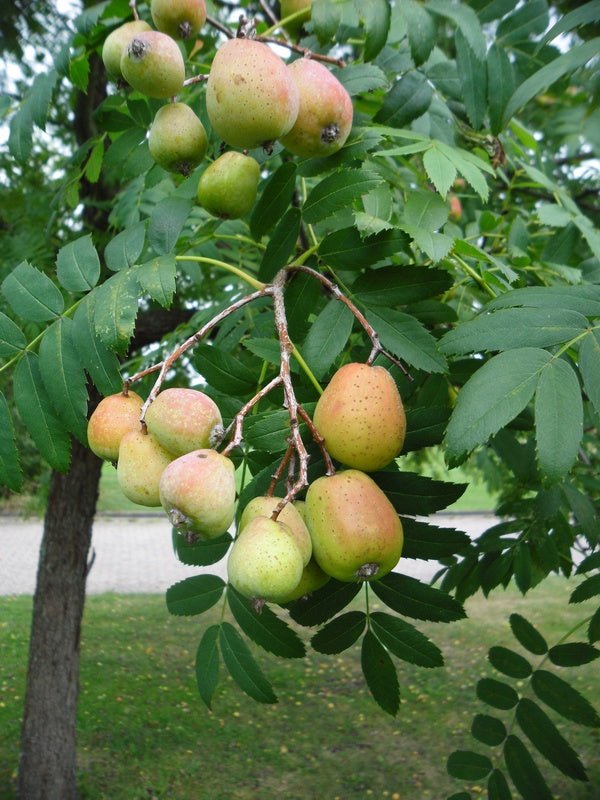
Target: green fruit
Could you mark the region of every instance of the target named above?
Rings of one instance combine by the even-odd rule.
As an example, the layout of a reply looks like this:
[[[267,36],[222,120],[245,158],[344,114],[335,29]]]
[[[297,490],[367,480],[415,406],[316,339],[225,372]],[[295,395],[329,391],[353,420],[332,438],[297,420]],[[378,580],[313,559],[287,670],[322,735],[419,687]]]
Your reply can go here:
[[[306,496],[306,518],[313,544],[313,556],[325,573],[342,581],[370,580],[382,577],[393,569],[400,557],[403,543],[403,532],[400,520],[393,506],[384,493],[368,475],[356,470],[348,470],[320,478],[309,486]]]
[[[201,175],[198,188],[198,201],[200,205],[213,215],[226,219],[235,219],[246,215],[252,208],[256,200],[258,184],[260,176],[260,168],[257,161],[251,157],[234,151],[228,151],[215,160]]]
[[[288,70],[298,87],[300,100],[298,115],[293,127],[285,136],[281,137],[281,142],[290,152],[303,157],[328,156],[338,151],[345,143],[351,130],[353,118],[353,108],[350,96],[342,84],[324,65],[310,58],[300,58],[289,65]]]
[[[140,429],[140,413],[144,401],[132,390],[126,394],[120,393],[108,396],[101,400],[89,418],[87,429],[87,436],[90,449],[100,458],[115,463],[118,459],[120,443],[124,435],[130,431]]]
[[[155,507],[160,506],[159,482],[163,472],[173,459],[173,455],[160,445],[156,439],[149,433],[136,429],[125,434],[121,441],[117,466],[117,475],[119,484],[125,496],[131,501],[144,506]]]
[[[330,580],[330,576],[323,572],[315,560],[312,558],[304,568],[299,582],[295,589],[291,592],[283,599],[279,601],[279,604],[286,604],[306,597],[323,586]]]
[[[280,0],[280,16],[282,20],[300,11],[305,11],[295,19],[284,26],[287,31],[292,35],[297,36],[305,23],[311,18],[311,14],[312,0]]]
[[[184,388],[172,388],[161,391],[147,409],[145,420],[148,429],[161,445],[177,457],[196,450],[210,447],[216,443],[212,440],[214,434],[220,434],[222,430],[222,419],[219,409],[212,399],[202,392],[194,389]]]
[[[290,531],[285,524],[263,516],[259,516],[252,519],[236,539],[230,553],[227,566],[229,581],[236,590],[248,598],[278,603],[287,597],[297,586],[301,578],[303,570],[302,556]]]
[[[208,539],[216,538],[226,533],[234,518],[236,492],[235,479],[235,468],[230,459],[211,449],[198,449],[173,460],[162,473],[159,484],[160,502],[167,513],[173,526],[182,531],[191,532]]]
[[[287,525],[291,532],[301,553],[304,567],[309,561],[312,554],[312,545],[309,532],[301,515],[292,503],[287,503],[278,515],[277,520]],[[252,519],[258,516],[270,517],[281,499],[280,497],[261,496],[251,499],[244,509],[239,522],[239,530],[242,531]]]
[[[151,16],[158,30],[174,38],[187,39],[197,34],[206,20],[207,13],[205,0],[151,0]]]
[[[148,31],[135,35],[123,53],[120,64],[123,77],[133,87],[150,98],[165,99],[178,95],[185,79],[185,65],[179,46],[172,38],[163,33],[155,31]]]
[[[142,20],[135,20],[122,25],[110,33],[105,40],[102,51],[102,59],[106,70],[108,74],[112,79],[117,80],[122,77],[121,66],[121,59],[124,51],[127,47],[134,36],[145,31],[150,31],[152,27]]]
[[[343,366],[337,371],[319,399],[314,414],[314,424],[324,439],[325,445],[331,456],[345,465],[365,471],[374,471],[385,466],[398,455],[404,442],[406,427],[406,418],[401,398],[394,380],[385,368],[358,363],[351,363]]]
[[[149,132],[148,143],[150,153],[155,162],[168,171],[189,175],[194,168],[202,161],[205,156],[208,144],[206,132],[200,120],[190,107],[184,103],[171,103],[160,108],[156,114]]]
[[[219,49],[213,61],[206,87],[206,108],[211,125],[217,135],[231,146],[243,149],[250,149],[270,144],[288,132],[294,124],[298,111],[299,96],[297,88],[282,59],[266,44],[250,39],[237,38],[228,40]]]

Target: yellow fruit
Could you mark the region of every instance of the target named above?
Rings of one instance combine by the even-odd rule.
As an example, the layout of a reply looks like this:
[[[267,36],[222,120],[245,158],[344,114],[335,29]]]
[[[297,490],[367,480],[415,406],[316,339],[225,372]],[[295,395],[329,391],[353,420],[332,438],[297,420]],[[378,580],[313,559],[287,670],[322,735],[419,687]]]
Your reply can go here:
[[[157,112],[149,132],[148,145],[151,155],[155,162],[168,171],[189,175],[192,171],[205,157],[208,143],[206,131],[200,120],[190,107],[184,103],[170,103],[160,108]]]
[[[122,25],[110,33],[105,40],[102,51],[102,59],[107,72],[110,77],[115,80],[122,78],[121,65],[121,59],[124,51],[136,34],[151,30],[151,27],[144,20],[135,20]]]
[[[245,216],[252,208],[256,200],[260,171],[258,163],[254,158],[234,151],[228,151],[215,160],[202,174],[199,181],[197,198],[200,205],[210,213],[218,217],[226,219],[235,219]]]
[[[157,440],[150,434],[136,429],[125,434],[121,441],[117,466],[117,475],[119,484],[125,496],[133,502],[144,506],[157,507],[161,505],[159,491],[159,481],[164,470],[175,457],[159,444]]]
[[[91,415],[88,422],[87,433],[89,447],[99,458],[116,463],[119,455],[119,447],[124,434],[132,430],[140,430],[139,418],[143,402],[142,398],[133,391],[129,390],[127,394],[120,393],[107,396],[101,400]]]
[[[287,503],[278,515],[277,520],[287,525],[291,532],[301,553],[304,567],[309,562],[312,552],[312,545],[309,533],[305,523],[301,515],[292,503]],[[252,519],[258,516],[270,517],[281,499],[280,497],[260,496],[252,499],[245,507],[239,521],[239,530],[242,531]]]
[[[207,12],[205,0],[151,0],[151,16],[158,30],[176,39],[180,38],[185,39],[195,36],[206,21]]]
[[[124,50],[120,64],[122,75],[131,86],[150,98],[165,99],[170,98],[178,94],[182,88],[185,77],[185,64],[179,47],[173,39],[165,34],[157,31],[146,31],[135,35]]]

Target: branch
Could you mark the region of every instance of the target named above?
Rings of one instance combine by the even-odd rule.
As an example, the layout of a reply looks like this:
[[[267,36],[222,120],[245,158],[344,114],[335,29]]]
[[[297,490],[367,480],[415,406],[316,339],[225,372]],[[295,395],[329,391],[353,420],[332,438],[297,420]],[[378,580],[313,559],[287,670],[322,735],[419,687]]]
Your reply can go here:
[[[339,67],[346,67],[345,60],[336,57],[315,53],[309,49],[285,40],[273,37],[262,35],[257,35],[256,40],[265,43],[271,43],[283,46],[306,57],[314,60],[333,64]]]
[[[193,76],[184,80],[183,85],[185,87],[194,84],[204,82],[208,80],[209,76],[208,74],[198,74],[200,75]]]
[[[216,19],[210,16],[207,16],[206,21],[209,25],[220,31],[222,33],[228,38],[235,38],[235,37],[231,30],[226,26]]]
[[[137,8],[137,4],[136,0],[130,0],[129,5],[131,9],[135,20],[139,20],[139,14]]]
[[[229,431],[233,430],[233,434],[231,440],[222,452],[223,456],[228,456],[233,449],[241,444],[243,437],[243,423],[245,418],[255,405],[273,389],[282,383],[281,375],[278,375],[253,396],[236,414],[231,424],[225,432],[223,439],[229,434]]]

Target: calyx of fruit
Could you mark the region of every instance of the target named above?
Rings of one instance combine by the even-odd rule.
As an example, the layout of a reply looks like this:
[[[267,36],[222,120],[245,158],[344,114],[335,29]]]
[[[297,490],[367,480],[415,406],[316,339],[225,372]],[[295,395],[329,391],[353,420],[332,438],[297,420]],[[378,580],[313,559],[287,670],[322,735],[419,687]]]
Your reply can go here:
[[[314,424],[324,439],[325,445],[331,456],[347,466],[366,471],[372,471],[382,468],[398,455],[404,442],[406,427],[406,419],[402,401],[394,380],[385,368],[358,363],[351,363],[343,366],[336,372],[317,403],[314,414]]]
[[[222,432],[222,419],[219,409],[212,399],[199,390],[187,388],[170,388],[162,391],[148,407],[145,418],[148,431],[154,435],[159,443],[177,457],[195,450],[210,447],[216,443],[212,439]]]
[[[151,0],[151,14],[156,28],[174,38],[187,39],[197,34],[206,20],[207,13],[205,0]]]
[[[206,168],[200,177],[197,196],[199,204],[210,213],[218,217],[226,219],[235,219],[245,216],[252,208],[256,200],[258,184],[260,176],[260,168],[257,161],[252,157],[233,151],[227,151]]]
[[[296,542],[302,556],[303,566],[307,566],[312,554],[312,544],[308,529],[301,515],[292,503],[287,503],[278,515],[277,520],[287,525]],[[258,496],[249,501],[245,507],[239,521],[239,529],[243,531],[252,518],[259,516],[270,517],[282,498],[267,496]]]
[[[124,52],[134,36],[145,31],[150,31],[152,27],[142,20],[136,20],[125,23],[113,31],[106,38],[102,50],[102,59],[106,70],[108,74],[112,79],[117,80],[122,77],[121,64],[121,59]]]
[[[182,531],[195,533],[204,538],[210,539],[218,537],[226,533],[234,518],[236,490],[235,481],[235,468],[230,459],[212,449],[197,449],[173,460],[162,473],[159,484],[160,502],[167,513],[172,525]]]
[[[135,35],[123,52],[120,65],[123,77],[133,87],[150,98],[166,99],[179,94],[185,79],[185,65],[179,46],[171,37],[158,31],[149,30]]]
[[[313,556],[325,573],[342,581],[370,580],[382,577],[394,568],[400,557],[403,544],[403,529],[397,513],[386,495],[368,475],[357,470],[346,470],[333,475],[319,478],[309,486],[306,496],[306,519],[313,545]]]
[[[228,40],[219,49],[213,61],[206,87],[206,108],[211,125],[218,136],[231,146],[246,149],[250,149],[269,144],[287,133],[292,127],[298,114],[299,100],[298,90],[282,59],[265,44],[251,39],[237,38]]]
[[[137,429],[129,432],[124,435],[121,441],[117,466],[117,475],[119,484],[126,497],[133,502],[144,506],[155,507],[160,506],[159,484],[160,478],[164,470],[174,458],[173,454],[162,447],[152,434],[145,432],[139,425]]]
[[[187,176],[205,157],[208,143],[206,131],[202,123],[195,113],[187,104],[178,102],[168,104],[160,108],[157,112],[149,132],[148,143],[150,153],[155,162],[168,171],[182,174]]]
[[[88,421],[87,432],[88,443],[91,450],[100,458],[114,463],[118,461],[120,443],[124,435],[130,431],[140,429],[139,419],[143,401],[141,397],[134,392],[129,390],[127,394],[119,393],[107,396],[102,399],[92,413]]]

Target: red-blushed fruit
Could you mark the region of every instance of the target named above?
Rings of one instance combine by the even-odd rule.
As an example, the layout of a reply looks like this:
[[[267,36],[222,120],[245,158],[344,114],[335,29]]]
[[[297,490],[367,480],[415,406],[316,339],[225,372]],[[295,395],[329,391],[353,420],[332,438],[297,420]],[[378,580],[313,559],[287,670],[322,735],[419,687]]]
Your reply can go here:
[[[166,467],[161,476],[159,485],[160,501],[174,527],[185,532],[192,532],[203,538],[210,539],[218,537],[226,533],[234,519],[236,490],[235,481],[235,469],[232,460],[212,449],[197,449],[174,460]]]
[[[219,409],[214,401],[201,391],[189,388],[169,388],[160,392],[148,408],[144,418],[149,432],[153,434],[161,445],[175,456],[180,456],[195,450],[210,447],[215,444],[213,437],[222,434],[222,419]]]
[[[205,0],[151,0],[151,16],[157,29],[175,39],[188,39],[197,34],[206,21],[207,13]]]
[[[403,529],[398,515],[386,495],[368,475],[357,470],[347,470],[319,478],[309,486],[306,496],[306,520],[313,544],[313,556],[323,571],[330,576],[342,581],[370,580],[382,577],[394,568],[400,557],[403,544]]]
[[[191,108],[186,103],[169,103],[157,111],[148,135],[148,145],[150,153],[155,162],[168,171],[188,175],[199,165],[206,155],[208,143],[207,134],[201,121]]]
[[[258,163],[254,158],[234,151],[228,151],[223,154],[207,167],[200,177],[197,196],[198,202],[204,209],[215,216],[225,219],[235,219],[245,216],[252,208],[256,200],[260,171]]]
[[[287,503],[278,515],[277,520],[287,525],[291,532],[301,553],[304,567],[309,561],[312,554],[312,545],[309,532],[301,515],[292,503]],[[259,496],[250,500],[243,510],[239,522],[239,530],[243,531],[250,520],[257,516],[263,516],[270,517],[280,501],[281,497]]]
[[[292,602],[308,596],[323,586],[330,580],[330,576],[323,572],[315,560],[311,558],[307,565],[303,569],[302,575],[298,584],[292,592],[279,601],[279,604],[284,604]]]
[[[359,363],[350,363],[341,367],[334,375],[318,401],[314,414],[314,424],[324,439],[326,447],[332,457],[347,466],[366,471],[374,471],[388,465],[400,452],[404,441],[406,429],[406,418],[401,398],[394,380],[385,368]]]
[[[117,466],[117,475],[119,484],[125,496],[133,502],[144,506],[155,507],[160,506],[159,484],[160,478],[164,470],[175,457],[159,444],[155,437],[140,428],[129,432],[124,435],[121,441]]]
[[[125,23],[110,33],[105,40],[102,51],[102,59],[106,70],[110,78],[117,80],[122,78],[121,65],[121,59],[124,51],[136,34],[152,30],[149,24],[142,20],[136,20]]]
[[[182,54],[176,42],[166,34],[156,31],[147,31],[135,35],[123,53],[120,64],[123,77],[131,86],[150,98],[163,99],[171,98],[179,93],[185,79],[185,66]]]
[[[298,88],[300,100],[297,118],[291,130],[279,139],[285,148],[296,155],[307,157],[328,156],[338,151],[345,143],[351,130],[353,118],[353,108],[350,96],[338,79],[322,64],[310,58],[300,58],[288,66],[288,70]]]
[[[241,149],[250,149],[270,144],[288,132],[294,124],[298,113],[299,97],[298,90],[283,60],[266,44],[251,39],[237,38],[230,39],[220,46],[213,61],[206,86],[206,108],[211,125],[216,134],[228,144]]]
[[[141,409],[144,402],[141,397],[129,389],[128,394],[120,393],[107,396],[101,400],[89,418],[87,429],[87,436],[90,449],[100,458],[115,463],[118,459],[120,442],[125,434],[132,430],[139,430],[141,426],[139,421]]]

